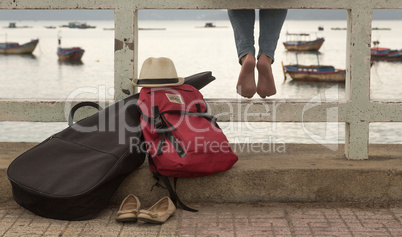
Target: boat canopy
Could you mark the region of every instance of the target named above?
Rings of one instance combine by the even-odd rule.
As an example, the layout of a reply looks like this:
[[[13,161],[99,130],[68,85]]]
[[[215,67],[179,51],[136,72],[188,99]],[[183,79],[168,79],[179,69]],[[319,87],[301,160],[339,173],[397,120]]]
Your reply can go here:
[[[19,43],[13,42],[7,42],[5,43],[0,43],[0,48],[4,48],[2,49],[6,48],[13,47],[18,47],[19,45]]]
[[[381,48],[375,47],[377,48],[371,48],[371,51],[374,52],[379,53],[386,54],[390,52],[390,48]]]
[[[317,60],[317,64],[318,68],[320,66],[319,59],[319,53],[317,52],[304,52],[301,54],[312,54],[316,55]],[[298,66],[299,64],[298,55],[301,53],[297,52],[296,53],[296,60]]]

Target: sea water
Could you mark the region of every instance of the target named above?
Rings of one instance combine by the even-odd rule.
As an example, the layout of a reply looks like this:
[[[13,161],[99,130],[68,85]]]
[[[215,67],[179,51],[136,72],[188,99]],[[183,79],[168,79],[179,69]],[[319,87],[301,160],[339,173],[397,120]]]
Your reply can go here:
[[[32,26],[32,28],[20,28],[14,29],[4,28],[10,22],[0,21],[0,42],[9,41],[24,43],[36,38],[41,40],[32,55],[0,55],[0,98],[31,98],[64,99],[71,98],[96,99],[100,96],[113,99],[114,55],[114,31],[109,29],[114,27],[114,21],[86,21],[90,25],[95,25],[96,29],[71,29],[58,27],[69,22],[47,21],[18,21],[17,26]],[[229,21],[215,21],[216,28],[203,28],[204,21],[139,21],[139,28],[164,28],[164,30],[140,30],[139,35],[139,46],[138,59],[140,68],[144,60],[149,57],[168,57],[173,60],[179,76],[187,76],[204,71],[211,71],[217,79],[201,90],[205,98],[222,98],[241,99],[236,93],[235,87],[240,68],[237,57],[232,29]],[[340,69],[346,69],[346,30],[330,30],[335,27],[346,28],[346,21],[285,21],[277,47],[273,69],[278,93],[271,98],[287,100],[292,99],[310,100],[325,94],[329,100],[343,100],[345,96],[345,86],[340,84],[292,81],[290,77],[284,78],[281,63],[288,64],[298,63],[307,65],[314,64],[331,65]],[[220,123],[231,142],[306,143],[315,143],[314,135],[327,137],[329,143],[344,143],[344,123]],[[401,97],[400,75],[402,75],[402,63],[376,62],[371,69],[371,99],[399,101]],[[17,141],[38,142],[66,127],[65,123],[0,122],[0,141]],[[282,43],[286,38],[286,33],[309,33],[312,39],[323,36],[325,40],[318,56],[313,54],[296,54],[285,50]],[[401,49],[402,21],[373,21],[373,27],[386,27],[392,30],[373,30],[372,40],[380,40],[380,46],[395,49]],[[370,127],[370,143],[401,143],[402,123],[372,123]],[[68,64],[59,62],[56,53],[60,37],[62,47],[80,47],[86,50],[81,64]],[[258,22],[256,22],[255,34],[258,43]],[[43,26],[56,26],[56,29],[48,29]],[[323,26],[325,31],[318,31],[318,26]]]

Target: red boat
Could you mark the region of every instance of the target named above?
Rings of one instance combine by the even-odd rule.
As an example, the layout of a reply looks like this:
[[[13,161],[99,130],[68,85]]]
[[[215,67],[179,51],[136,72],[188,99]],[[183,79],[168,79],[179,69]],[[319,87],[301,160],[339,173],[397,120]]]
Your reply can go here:
[[[371,47],[371,61],[402,61],[402,50],[392,50],[388,48],[373,47],[372,49]]]
[[[60,61],[80,61],[85,51],[85,50],[79,47],[67,48],[60,48],[59,46],[57,53],[58,56]]]
[[[57,54],[59,59],[59,61],[63,61],[74,62],[80,61],[85,51],[85,50],[79,47],[63,48],[61,46],[61,37],[59,36],[58,40],[58,44],[59,46],[57,50]]]

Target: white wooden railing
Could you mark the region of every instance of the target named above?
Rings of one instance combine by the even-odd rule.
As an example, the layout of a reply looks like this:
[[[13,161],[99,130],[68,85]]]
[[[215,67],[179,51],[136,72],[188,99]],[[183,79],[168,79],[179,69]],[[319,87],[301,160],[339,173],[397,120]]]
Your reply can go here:
[[[338,111],[336,115],[338,121],[346,123],[345,144],[345,156],[350,159],[368,159],[369,122],[402,122],[402,102],[394,102],[374,101],[370,99],[370,60],[371,26],[373,9],[402,9],[402,0],[336,0],[242,0],[129,0],[1,0],[0,9],[114,9],[115,15],[115,34],[114,77],[115,99],[120,100],[135,92],[130,81],[138,75],[138,9],[244,9],[276,8],[299,9],[346,9],[348,13],[348,19],[346,59],[347,64],[346,97],[344,101],[324,102],[316,105],[305,111],[307,101],[297,100],[281,100],[279,104],[275,99],[234,100],[226,99],[223,104],[221,99],[207,99],[212,111],[216,113],[227,113],[227,116],[219,116],[220,121],[236,121],[281,122],[328,122],[328,110],[334,108]],[[70,102],[63,99],[50,101],[22,99],[8,100],[0,99],[0,121],[60,122],[66,120],[65,111],[65,103]],[[275,116],[266,116],[268,111],[275,111]],[[245,109],[254,113],[247,113],[247,118],[243,117]],[[226,105],[228,100],[232,106]]]

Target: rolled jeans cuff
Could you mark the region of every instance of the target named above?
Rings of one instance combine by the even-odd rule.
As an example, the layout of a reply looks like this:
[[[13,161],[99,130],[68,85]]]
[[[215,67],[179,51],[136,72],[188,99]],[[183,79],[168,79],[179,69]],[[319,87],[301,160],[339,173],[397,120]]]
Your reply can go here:
[[[238,61],[239,59],[239,64],[242,65],[241,59],[248,54],[252,54],[255,59],[255,53],[251,52],[245,52],[247,53],[243,53],[239,54]]]
[[[263,56],[263,54],[272,59],[272,63],[271,64],[275,63],[274,62],[274,56],[268,53],[259,52],[259,53],[257,57],[257,61],[259,59],[262,54]]]

